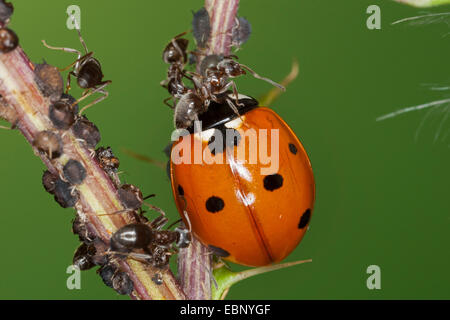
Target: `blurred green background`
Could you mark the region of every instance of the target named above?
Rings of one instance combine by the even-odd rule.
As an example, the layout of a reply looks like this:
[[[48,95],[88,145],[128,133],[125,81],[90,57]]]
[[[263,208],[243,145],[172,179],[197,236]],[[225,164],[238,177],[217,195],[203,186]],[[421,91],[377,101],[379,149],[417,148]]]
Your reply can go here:
[[[229,299],[450,299],[450,259],[448,247],[450,240],[449,162],[450,154],[448,108],[437,108],[426,118],[417,138],[416,133],[427,112],[419,111],[381,122],[374,121],[379,116],[400,108],[445,98],[445,91],[433,91],[423,84],[433,83],[447,85],[449,80],[449,30],[447,24],[433,24],[420,26],[390,25],[393,21],[424,12],[389,1],[361,0],[343,1],[242,0],[239,13],[251,21],[253,29],[251,39],[238,53],[241,61],[263,75],[278,81],[288,73],[294,56],[300,61],[300,77],[272,107],[293,127],[309,153],[317,181],[317,197],[314,216],[308,234],[287,261],[312,258],[312,263],[255,277],[236,285],[229,294]],[[161,59],[162,50],[171,37],[190,28],[192,13],[203,5],[203,1],[84,1],[16,0],[11,26],[20,37],[20,43],[33,62],[39,62],[44,58],[51,64],[62,67],[73,61],[75,55],[47,50],[41,43],[42,38],[52,45],[81,48],[76,32],[66,28],[66,7],[72,4],[80,5],[82,32],[88,47],[101,62],[106,79],[112,79],[109,98],[88,111],[88,116],[101,130],[103,145],[112,147],[121,160],[122,179],[140,187],[145,194],[157,193],[153,203],[165,209],[174,220],[177,216],[165,171],[124,154],[123,147],[161,160],[172,129],[171,111],[161,103],[168,93],[158,85],[166,74],[166,66]],[[1,131],[0,136],[1,155],[0,160],[0,252],[0,299],[124,299],[105,286],[93,270],[82,273],[81,291],[66,289],[67,269],[79,240],[70,232],[73,210],[60,208],[41,186],[43,165],[17,131]],[[241,92],[257,97],[269,90],[271,85],[248,76],[236,80]],[[366,8],[376,3],[381,7],[382,30],[368,30]],[[366,268],[373,263],[381,268],[381,290],[368,290]],[[426,12],[449,12],[449,6],[432,9]],[[433,138],[444,120],[439,139]],[[75,88],[71,94],[77,96],[81,91]]]

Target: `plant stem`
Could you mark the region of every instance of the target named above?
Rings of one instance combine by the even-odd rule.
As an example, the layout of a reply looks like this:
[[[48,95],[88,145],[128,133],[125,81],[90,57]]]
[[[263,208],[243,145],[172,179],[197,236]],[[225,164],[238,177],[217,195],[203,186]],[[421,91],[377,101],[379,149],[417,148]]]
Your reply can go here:
[[[34,66],[19,46],[9,53],[0,53],[0,93],[4,100],[4,105],[0,104],[0,108],[5,108],[5,105],[15,110],[16,126],[31,145],[35,154],[40,157],[50,172],[59,176],[63,175],[62,169],[65,163],[70,159],[78,160],[86,170],[87,176],[83,183],[75,187],[81,196],[75,206],[77,213],[85,223],[87,228],[107,244],[112,233],[125,224],[132,222],[132,217],[126,214],[107,215],[99,216],[97,214],[112,213],[124,209],[119,199],[115,185],[92,156],[94,150],[87,148],[84,141],[77,140],[71,129],[64,131],[55,129],[48,116],[50,100],[42,95],[35,81]],[[119,262],[124,272],[128,274],[134,285],[134,290],[130,297],[137,299],[184,299],[185,295],[179,287],[173,274],[169,271],[162,272],[163,284],[157,285],[151,280],[157,270],[135,260],[130,259]],[[36,135],[45,129],[60,134],[63,144],[63,154],[59,158],[50,160],[47,155],[37,150],[33,145]]]
[[[189,247],[180,251],[178,261],[178,273],[182,287],[188,299],[197,300],[208,300],[212,298],[211,289],[212,271],[210,250],[199,241],[194,234],[192,242]],[[205,53],[206,55],[213,54],[218,54],[229,55],[231,48],[231,32],[234,25],[239,4],[239,0],[205,0],[205,5],[210,17],[211,33]],[[201,64],[201,58],[197,63],[197,67]]]

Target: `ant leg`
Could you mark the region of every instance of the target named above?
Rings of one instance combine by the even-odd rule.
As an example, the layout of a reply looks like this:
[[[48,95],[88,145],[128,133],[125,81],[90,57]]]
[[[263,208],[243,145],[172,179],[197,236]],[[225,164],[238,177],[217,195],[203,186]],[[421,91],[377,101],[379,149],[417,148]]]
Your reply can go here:
[[[1,126],[0,124],[0,129],[8,130],[12,130],[12,128],[11,127]]]
[[[235,97],[235,101],[237,106],[244,107],[245,105],[246,104],[240,103],[239,102],[239,97],[237,88],[235,83],[233,82],[235,81],[230,81],[229,83],[231,84],[233,91],[233,93]]]
[[[133,209],[122,209],[124,210],[120,210],[110,213],[97,214],[97,216],[106,216],[120,214],[129,212],[133,212],[135,210]]]
[[[287,90],[285,88],[285,87],[275,82],[268,78],[264,77],[261,76],[257,74],[257,73],[247,66],[242,64],[240,64],[240,66],[247,70],[256,78],[267,82],[271,84],[276,87],[277,87],[283,91]]]
[[[126,258],[130,258],[135,260],[138,261],[147,263],[153,259],[153,257],[149,254],[145,254],[132,252],[124,253],[125,252],[109,251],[109,250],[104,254],[109,254],[121,256],[125,256]]]
[[[153,210],[159,213],[163,216],[166,216],[165,212],[160,208],[145,202],[142,203],[144,204],[152,210]]]
[[[173,97],[169,97],[167,98],[163,101],[165,105],[167,105],[169,108],[174,109],[175,107],[175,103],[172,104],[174,105],[169,104],[168,102],[171,98],[173,101]]]
[[[86,94],[85,94],[71,105],[75,105],[77,104],[91,95],[97,92],[104,94],[103,95],[103,96],[98,98],[89,104],[85,106],[79,111],[79,115],[80,115],[87,109],[95,104],[96,104],[107,98],[109,94],[108,91],[103,90],[106,86],[110,84],[112,82],[109,80],[104,82],[98,87]]]
[[[66,84],[66,89],[65,93],[68,94],[68,93],[71,88],[71,75],[76,76],[73,72],[69,72],[67,77]]]
[[[161,230],[168,222],[168,218],[163,215],[161,215],[159,216],[150,222],[149,223],[150,228],[158,230]]]

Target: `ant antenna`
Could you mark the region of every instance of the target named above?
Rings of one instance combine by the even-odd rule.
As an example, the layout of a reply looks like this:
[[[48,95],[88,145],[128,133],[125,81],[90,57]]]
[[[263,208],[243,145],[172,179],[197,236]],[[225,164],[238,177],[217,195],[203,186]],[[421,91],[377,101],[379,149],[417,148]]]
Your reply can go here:
[[[71,15],[71,18],[75,25],[75,27],[78,33],[80,41],[85,50],[86,54],[89,52],[85,42],[84,41],[81,35],[80,28],[81,28],[77,20],[74,15]]]
[[[239,65],[244,68],[250,72],[255,78],[265,81],[271,84],[276,87],[277,87],[283,91],[287,90],[286,89],[285,87],[280,84],[277,83],[268,78],[264,77],[261,76],[257,74],[257,73],[247,66],[242,64]]]

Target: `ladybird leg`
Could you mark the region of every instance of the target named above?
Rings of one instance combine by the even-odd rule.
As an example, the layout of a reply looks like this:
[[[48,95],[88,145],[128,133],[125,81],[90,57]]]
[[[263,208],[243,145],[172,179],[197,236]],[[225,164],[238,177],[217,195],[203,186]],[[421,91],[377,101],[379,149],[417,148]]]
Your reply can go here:
[[[241,67],[247,70],[256,78],[267,82],[278,88],[283,91],[287,90],[285,88],[285,87],[280,84],[279,84],[268,78],[264,77],[261,76],[254,71],[246,65],[240,64]]]
[[[89,104],[85,106],[79,111],[79,115],[81,115],[85,110],[107,98],[109,94],[108,91],[102,89],[104,88],[112,82],[109,80],[104,82],[98,87],[88,93],[84,95],[71,105],[75,105],[81,101],[85,99],[91,95],[97,92],[98,92],[104,95],[100,97],[95,100]]]

